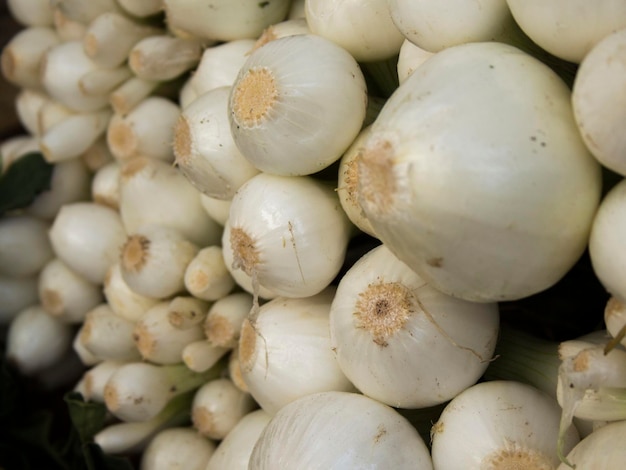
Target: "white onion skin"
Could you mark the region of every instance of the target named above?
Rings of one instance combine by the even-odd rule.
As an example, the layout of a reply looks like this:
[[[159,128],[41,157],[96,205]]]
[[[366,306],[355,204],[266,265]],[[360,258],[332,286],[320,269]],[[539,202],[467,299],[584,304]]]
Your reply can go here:
[[[491,459],[495,453],[532,450],[543,464],[551,467],[539,466],[535,460],[535,466],[519,461],[520,468],[554,468],[559,462],[557,451],[557,439],[559,432],[560,408],[555,400],[532,386],[513,381],[490,381],[480,383],[467,389],[452,400],[444,409],[431,432],[433,464],[437,470],[455,470],[459,468],[470,470],[481,470],[487,468],[517,468],[508,466],[496,467]],[[574,427],[570,427],[564,438],[564,451],[568,452],[580,439]]]
[[[616,468],[621,468],[626,460],[626,449],[623,445],[624,439],[626,435],[626,421],[617,421],[619,422],[610,423],[595,430],[579,442],[566,456],[566,461],[581,469],[604,469],[608,470]],[[556,470],[568,470],[573,467],[562,461]]]
[[[327,287],[340,270],[345,254],[352,226],[342,209],[334,191],[319,181],[307,176],[290,177],[260,173],[244,183],[232,200],[229,218],[223,232],[222,245],[226,265],[238,283],[242,272],[249,280],[254,270],[260,287],[270,292],[287,297],[305,297],[317,294]],[[233,248],[233,229],[240,229],[253,241],[255,258],[243,261],[249,265],[242,268],[233,265],[237,250]]]
[[[396,469],[431,470],[433,466],[427,447],[413,426],[393,409],[363,395],[347,392],[323,392],[305,396],[282,408],[265,427],[252,451],[248,469],[253,470],[274,470],[278,468],[286,470],[306,469],[311,470],[336,470],[352,468],[382,469]]]
[[[584,0],[507,0],[508,5],[517,23],[532,40],[543,49],[556,56],[571,62],[579,63],[595,44],[610,33],[626,26],[626,4],[620,0],[598,0],[591,2]]]
[[[511,46],[494,42],[465,44],[448,48],[429,59],[414,71],[387,101],[374,123],[358,163],[360,203],[377,236],[403,261],[439,290],[467,300],[483,302],[519,299],[544,290],[556,283],[575,263],[585,250],[593,217],[601,195],[601,168],[583,143],[573,118],[570,90],[554,72],[534,58]]]
[[[126,239],[126,233],[122,224],[122,220],[118,212],[108,207],[92,202],[77,202],[62,206],[50,229],[50,239],[54,250],[58,257],[70,268],[94,284],[102,284],[107,271],[111,265],[117,261],[120,251]]]
[[[383,244],[361,257],[340,280],[330,311],[331,343],[342,371],[362,393],[391,406],[411,409],[432,406],[449,400],[478,381],[492,358],[498,336],[499,324],[499,311],[496,303],[477,303],[451,297],[426,284],[422,278],[395,257]],[[398,321],[409,310],[406,320]],[[378,287],[390,289],[381,292]],[[402,306],[396,309],[397,301]],[[384,316],[384,323],[378,320]],[[383,324],[385,333],[381,334]]]
[[[621,175],[626,177],[626,137],[622,131],[626,118],[626,87],[623,82],[626,71],[626,24],[623,28],[607,36],[595,45],[584,57],[576,74],[572,91],[572,100],[575,117],[584,141],[592,153],[602,165]]]
[[[341,370],[332,352],[328,325],[331,300],[335,292],[334,288],[329,288],[321,293],[304,299],[277,298],[261,306],[257,316],[253,321],[245,319],[239,340],[239,355],[242,376],[251,395],[264,410],[272,415],[289,403],[308,394],[331,390],[340,391],[353,391],[354,387]]]
[[[606,194],[601,202],[594,219],[589,240],[589,253],[594,273],[605,289],[622,303],[626,303],[626,286],[624,282],[626,274],[626,254],[623,249],[624,238],[626,234],[626,180],[622,179]]]
[[[360,130],[365,119],[367,104],[367,91],[364,76],[356,60],[344,49],[327,39],[313,34],[299,34],[273,40],[252,52],[240,70],[231,90],[229,105],[231,130],[235,143],[245,157],[258,169],[268,173],[291,176],[312,174],[322,170],[338,160]],[[272,80],[272,86],[268,85],[268,78]]]
[[[205,470],[221,470],[225,469],[234,470],[247,470],[249,458],[253,448],[261,433],[270,420],[272,416],[261,409],[257,409],[244,416],[218,445],[206,466]]]

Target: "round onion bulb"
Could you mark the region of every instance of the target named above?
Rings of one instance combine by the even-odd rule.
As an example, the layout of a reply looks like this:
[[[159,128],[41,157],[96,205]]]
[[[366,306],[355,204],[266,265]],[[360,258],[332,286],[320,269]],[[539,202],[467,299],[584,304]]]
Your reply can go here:
[[[313,393],[332,390],[341,391],[353,391],[354,387],[341,370],[331,348],[329,330],[329,315],[331,303],[335,290],[330,288],[317,295],[301,299],[276,298],[261,306],[256,317],[244,320],[239,341],[239,357],[243,379],[249,392],[255,400],[264,410],[273,415],[284,406],[300,397]]]
[[[530,39],[546,51],[556,56],[571,62],[579,63],[594,45],[609,34],[626,26],[626,3],[618,0],[597,0],[590,2],[583,0],[552,0],[548,2],[541,0],[507,0],[508,6],[515,20]]]
[[[241,69],[232,87],[229,104],[231,130],[236,144],[244,156],[260,171],[282,175],[304,175],[318,172],[338,160],[362,127],[367,107],[367,91],[364,77],[355,59],[344,49],[327,39],[311,34],[302,34],[276,39],[253,51]]]
[[[226,86],[213,89],[199,96],[181,112],[174,128],[174,145],[175,163],[184,176],[202,193],[214,198],[230,200],[241,185],[259,172],[241,153],[234,142],[230,129],[228,110],[230,87]]]
[[[387,0],[371,0],[367,2],[328,0],[310,0],[305,3],[305,14],[308,25],[312,32],[333,41],[351,53],[358,61],[371,62],[388,59],[397,54],[404,39],[404,35],[400,32],[392,20]]]
[[[626,286],[624,282],[626,274],[626,254],[623,249],[623,242],[626,236],[626,180],[623,179],[618,183],[606,194],[601,202],[594,219],[589,240],[589,253],[594,273],[607,291],[622,302],[626,304]]]
[[[133,233],[143,226],[149,224],[162,225],[178,230],[192,242],[200,246],[218,245],[222,232],[222,227],[206,213],[200,200],[200,194],[178,170],[169,163],[153,158],[140,156],[132,158],[123,164],[120,171],[119,190],[119,210],[125,227],[128,233]]]
[[[501,469],[525,469],[552,470],[560,463],[557,447],[561,409],[555,399],[529,385],[513,381],[492,381],[477,384],[464,391],[447,404],[431,431],[433,464],[437,470],[456,470],[462,468],[468,470]],[[564,452],[568,452],[580,439],[574,427],[570,427],[564,438]]]
[[[331,391],[307,395],[285,406],[270,421],[262,432],[250,455],[249,470],[273,470],[278,468],[307,469],[347,469],[366,468],[372,470],[382,469],[409,470],[433,470],[432,461],[427,447],[415,428],[395,410],[377,401],[360,394],[348,392]]]
[[[626,137],[622,131],[626,122],[626,83],[624,79],[626,75],[626,24],[623,29],[609,35],[595,45],[583,59],[577,71],[572,91],[572,100],[575,117],[586,145],[602,165],[626,177]]]
[[[417,274],[400,261],[382,244],[360,258],[340,280],[331,308],[330,319],[331,344],[343,372],[361,392],[391,406],[405,408],[422,408],[443,403],[477,382],[484,372],[492,357],[498,337],[499,313],[496,303],[477,303],[451,297],[431,287]]]
[[[52,246],[59,259],[65,263],[68,267],[94,284],[103,284],[108,268],[117,261],[122,246],[126,239],[126,233],[120,216],[117,211],[94,202],[76,202],[62,206],[51,227],[49,234]]]
[[[358,161],[359,201],[378,238],[401,260],[423,277],[426,282],[445,293],[471,301],[487,302],[519,299],[548,289],[564,276],[585,251],[593,218],[601,196],[601,168],[584,144],[574,120],[569,88],[551,69],[530,55],[504,43],[484,42],[450,47],[429,58],[408,77],[385,103],[363,145]]]
[[[225,262],[236,280],[241,271],[256,284],[278,295],[289,297],[306,297],[321,292],[337,275],[343,263],[352,226],[341,207],[336,194],[331,187],[308,176],[280,176],[261,173],[245,182],[231,202],[229,219],[224,228],[222,243]]]

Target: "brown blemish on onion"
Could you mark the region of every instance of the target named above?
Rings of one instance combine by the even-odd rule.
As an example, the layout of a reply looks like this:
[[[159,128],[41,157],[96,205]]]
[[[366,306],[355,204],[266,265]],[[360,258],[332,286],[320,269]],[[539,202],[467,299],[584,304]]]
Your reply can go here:
[[[213,345],[218,346],[227,347],[231,345],[232,341],[236,340],[236,333],[233,328],[232,323],[221,315],[215,314],[207,315],[207,319],[204,326],[204,331],[207,338]]]

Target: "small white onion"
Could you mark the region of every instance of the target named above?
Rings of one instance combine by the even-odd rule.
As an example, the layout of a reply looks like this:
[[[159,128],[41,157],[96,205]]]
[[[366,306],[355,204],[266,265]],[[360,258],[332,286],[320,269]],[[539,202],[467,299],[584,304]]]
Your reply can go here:
[[[180,232],[168,227],[156,225],[147,225],[130,234],[123,245],[120,253],[122,277],[128,286],[135,292],[146,297],[164,299],[184,291],[184,275],[188,265],[200,249],[183,236]]]
[[[208,382],[199,388],[195,393],[191,408],[191,415],[194,428],[202,435],[215,440],[223,440],[243,417],[258,406],[249,394],[240,390],[227,378],[219,378]]]
[[[253,51],[240,71],[232,89],[229,106],[233,137],[242,154],[256,167],[262,171],[283,175],[303,175],[317,172],[337,161],[358,133],[364,121],[367,105],[367,91],[364,77],[355,59],[344,49],[329,40],[313,34],[302,34],[276,39]]]
[[[359,61],[370,62],[388,59],[398,54],[404,37],[393,22],[387,0],[371,0],[367,2],[336,0],[310,0],[305,3],[305,12],[307,23],[312,32],[333,41],[348,51]]]
[[[211,457],[204,470],[248,470],[248,463],[251,452],[261,433],[270,421],[271,415],[260,408],[247,414],[239,421],[222,441],[218,445],[214,453]]]
[[[149,442],[141,456],[140,470],[170,470],[174,469],[197,470],[204,470],[216,447],[215,442],[200,435],[192,427],[172,427],[158,432]]]
[[[224,296],[213,303],[208,312],[203,325],[205,334],[209,342],[215,346],[233,348],[237,346],[240,335],[242,324],[252,310],[253,306],[253,296],[246,292],[237,292]]]
[[[437,470],[481,470],[487,468],[511,468],[554,469],[559,463],[557,442],[559,434],[560,408],[557,401],[531,386],[513,381],[492,381],[477,384],[467,389],[447,404],[432,431],[432,455],[434,466]],[[575,427],[571,427],[565,438],[564,451],[568,452],[579,440]]]
[[[225,262],[236,280],[241,272],[260,286],[276,294],[288,297],[305,297],[318,293],[330,284],[341,268],[349,239],[351,224],[342,209],[335,192],[323,183],[308,176],[279,176],[262,173],[253,177],[243,185],[232,200],[229,219],[224,229],[222,241]],[[259,206],[260,199],[264,203]]]
[[[159,96],[149,96],[136,105],[128,114],[115,113],[108,124],[107,133],[107,141],[112,153],[117,159],[124,161],[136,156],[155,158],[169,162],[173,161],[172,143],[174,136],[173,128],[180,115],[180,109],[177,104],[166,98]]]
[[[174,141],[173,148],[176,165],[194,187],[204,194],[219,199],[230,200],[242,184],[259,172],[240,152],[234,141],[230,129],[228,107],[230,87],[218,87],[199,96],[179,114],[173,132]]]
[[[123,164],[120,175],[120,213],[125,227],[128,233],[136,232],[140,227],[149,224],[161,225],[177,229],[192,242],[200,246],[218,245],[222,234],[222,227],[208,215],[202,206],[199,193],[176,168],[166,162],[152,158],[140,156],[132,158]]]
[[[72,330],[70,325],[51,316],[38,305],[33,305],[20,311],[10,323],[7,334],[6,356],[8,361],[16,366],[20,372],[26,375],[33,375],[53,365],[71,348],[72,338]]]
[[[168,318],[169,308],[169,302],[164,301],[156,304],[146,311],[142,317],[135,323],[133,335],[137,349],[145,360],[158,364],[177,364],[182,362],[182,356],[185,346],[194,342],[204,339],[204,334],[201,324],[187,329],[179,329],[171,325]]]
[[[77,325],[83,321],[87,312],[102,302],[103,297],[100,285],[92,282],[76,272],[60,259],[55,257],[48,262],[41,270],[39,274],[38,291],[39,300],[44,310],[49,314],[63,321]]]
[[[184,281],[185,287],[189,293],[198,298],[209,301],[215,301],[225,296],[235,288],[235,282],[225,264],[221,246],[214,245],[203,248],[197,253],[187,266],[184,275]]]
[[[25,277],[37,274],[42,268],[54,255],[48,236],[49,223],[33,216],[22,214],[17,215],[6,215],[0,218],[0,274],[13,277]]]
[[[556,470],[569,470],[572,468],[581,469],[604,469],[608,470],[621,468],[626,460],[626,447],[622,446],[626,435],[626,421],[621,421],[608,424],[594,431],[578,443],[567,455],[565,461],[561,462]]]
[[[331,348],[329,329],[329,315],[331,302],[335,291],[330,287],[321,293],[307,298],[297,299],[276,298],[261,306],[257,316],[244,320],[239,341],[239,354],[242,376],[250,393],[263,409],[273,415],[284,406],[300,397],[313,393],[332,390],[341,391],[353,391],[354,387],[341,370]]]
[[[126,239],[126,234],[119,214],[112,209],[93,202],[77,202],[64,205],[60,210],[52,225],[49,233],[53,248],[58,257],[73,270],[95,284],[102,284],[109,266],[117,261],[122,247]]]
[[[395,410],[377,401],[356,393],[334,391],[307,395],[285,406],[275,415],[262,432],[250,456],[249,470],[274,470],[278,468],[343,469],[367,468],[373,470],[433,470],[432,460],[425,443],[412,425]]]
[[[169,26],[180,35],[199,37],[211,41],[225,42],[240,39],[255,39],[260,35],[264,28],[285,18],[289,9],[290,0],[275,0],[268,2],[252,2],[245,0],[214,0],[209,7],[199,9],[195,0],[163,0],[166,20]]]
[[[7,0],[6,3],[8,10],[12,17],[21,24],[25,26],[48,26],[52,25],[52,2],[49,0]]]
[[[103,284],[103,292],[107,302],[115,312],[119,316],[131,321],[136,321],[151,307],[159,301],[158,299],[141,295],[133,291],[128,285],[122,276],[121,262],[118,261],[110,266],[106,274]]]
[[[362,256],[341,279],[331,306],[330,317],[331,343],[341,369],[361,392],[391,406],[405,408],[422,408],[442,403],[449,400],[478,381],[492,358],[498,337],[499,313],[496,303],[478,303],[461,300],[444,294],[430,286],[417,274],[396,258],[385,245],[380,245]]]
[[[79,87],[79,81],[82,76],[98,67],[85,53],[81,41],[76,40],[63,42],[49,49],[46,54],[42,64],[41,79],[45,89],[52,98],[73,110],[85,112],[96,111],[108,106],[108,94],[87,96]]]
[[[618,0],[597,0],[592,3],[585,0],[552,0],[548,2],[541,0],[507,0],[508,5],[517,23],[532,40],[543,49],[556,56],[571,62],[579,63],[593,46],[609,34],[626,26],[626,4]]]
[[[22,310],[33,305],[38,303],[38,276],[34,276],[25,278],[17,278],[0,275],[0,297],[2,301],[0,304],[0,325],[6,325]]]
[[[433,55],[433,53],[425,50],[417,46],[407,39],[405,39],[400,49],[397,64],[397,70],[399,83],[401,83],[408,78],[415,69]]]
[[[623,82],[626,71],[626,23],[623,28],[609,35],[593,46],[583,59],[576,73],[572,91],[572,99],[574,114],[583,139],[590,150],[600,163],[623,176],[626,176],[626,138],[622,131],[626,118],[626,87]]]
[[[622,302],[626,302],[626,286],[623,281],[626,275],[626,254],[622,248],[624,238],[626,234],[626,180],[622,179],[604,196],[596,213],[593,222],[589,242],[589,253],[594,273],[608,292]]]
[[[421,0],[389,0],[389,7],[393,21],[406,38],[427,51],[436,52],[451,46],[472,42],[492,41],[500,37],[505,29],[513,26],[513,21],[505,0],[483,0],[479,2],[471,0],[451,0],[432,2]]]
[[[193,96],[197,97],[213,89],[224,86],[232,86],[240,69],[247,59],[247,56],[254,46],[255,42],[253,39],[240,39],[217,44],[204,49],[199,63],[188,81]],[[181,105],[184,109],[190,102]]]

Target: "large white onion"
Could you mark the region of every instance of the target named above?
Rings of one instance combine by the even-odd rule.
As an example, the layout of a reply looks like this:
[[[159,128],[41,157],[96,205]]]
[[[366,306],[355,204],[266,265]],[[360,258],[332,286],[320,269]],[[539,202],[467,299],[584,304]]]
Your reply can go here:
[[[248,469],[253,470],[294,470],[298,469],[317,470],[365,469],[428,470],[433,468],[429,451],[414,427],[403,417],[393,409],[375,400],[356,393],[335,391],[318,393],[305,396],[284,407],[275,415],[262,432],[252,452]]]
[[[474,301],[496,301],[517,299],[539,292],[555,284],[574,264],[585,250],[594,213],[599,202],[601,186],[600,167],[583,143],[573,117],[570,90],[553,71],[533,57],[511,46],[502,43],[486,42],[454,46],[436,54],[420,66],[400,85],[381,110],[364,144],[358,165],[359,179],[359,201],[376,234],[395,254],[436,288],[451,295]]]

